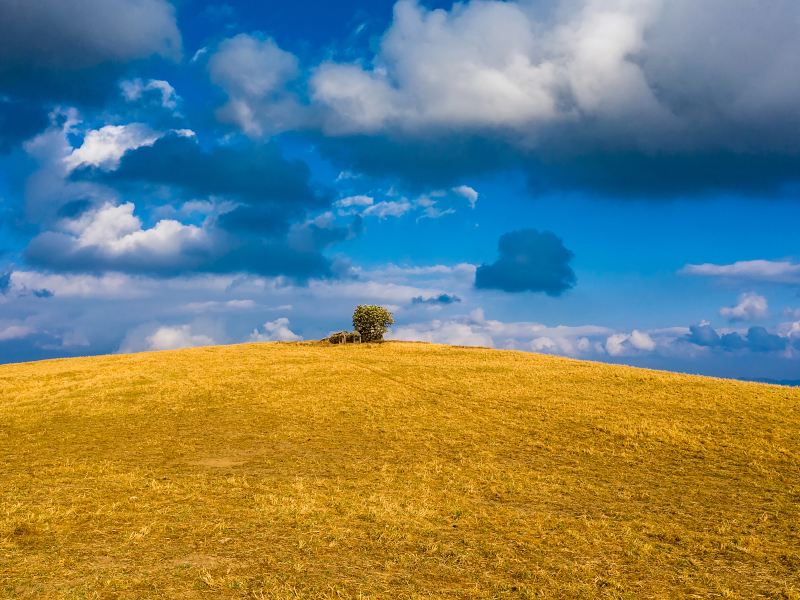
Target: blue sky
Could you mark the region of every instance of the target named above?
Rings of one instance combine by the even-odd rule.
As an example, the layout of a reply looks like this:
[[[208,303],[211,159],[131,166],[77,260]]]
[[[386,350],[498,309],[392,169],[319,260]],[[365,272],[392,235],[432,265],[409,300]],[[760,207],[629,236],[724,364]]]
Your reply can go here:
[[[795,1],[579,0],[424,2],[255,3],[148,0],[47,0],[36,3],[0,2],[0,362],[250,341],[314,339],[347,326],[356,303],[389,305],[397,317],[394,338],[516,349],[729,377],[800,381],[800,257],[796,224],[800,221],[800,41],[794,28],[800,9]]]

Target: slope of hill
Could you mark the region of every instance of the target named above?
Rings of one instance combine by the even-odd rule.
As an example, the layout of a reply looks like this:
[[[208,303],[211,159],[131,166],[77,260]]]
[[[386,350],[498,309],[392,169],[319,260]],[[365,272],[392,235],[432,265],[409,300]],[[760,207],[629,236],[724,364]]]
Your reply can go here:
[[[0,593],[3,597],[58,598],[166,597],[327,598],[734,597],[800,598],[800,390],[664,373],[522,353],[405,343],[352,346],[301,343],[244,345],[0,366]]]

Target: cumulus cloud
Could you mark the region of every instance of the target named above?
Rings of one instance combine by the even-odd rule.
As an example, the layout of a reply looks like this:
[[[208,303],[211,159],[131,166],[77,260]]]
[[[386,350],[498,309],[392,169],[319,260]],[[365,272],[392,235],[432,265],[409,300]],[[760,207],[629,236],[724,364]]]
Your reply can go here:
[[[640,144],[655,143],[664,149],[677,147],[688,134],[691,144],[733,142],[737,135],[733,128],[717,131],[720,122],[757,125],[768,106],[797,122],[798,112],[793,106],[800,92],[800,84],[785,84],[786,67],[800,65],[800,42],[783,20],[798,13],[797,5],[788,0],[773,3],[765,10],[760,3],[749,0],[732,4],[718,0],[698,4],[689,0],[629,2],[625,0],[558,2],[549,13],[522,2],[479,1],[455,5],[451,10],[427,10],[413,0],[401,0],[395,5],[394,18],[371,65],[324,63],[310,81],[315,100],[329,110],[328,130],[339,132],[373,132],[389,129],[421,130],[428,127],[513,128],[527,142],[534,141],[552,125],[579,125],[591,135],[621,143],[627,134]],[[720,16],[752,33],[742,37],[729,27],[719,27]],[[704,127],[702,133],[686,127],[690,124]],[[714,132],[714,139],[703,142],[703,135]],[[710,60],[696,61],[699,51]],[[770,31],[768,39],[754,31]]]
[[[286,85],[298,75],[298,61],[295,56],[279,48],[272,39],[243,34],[222,41],[217,50],[209,59],[208,68],[211,80],[224,89],[228,96],[228,102],[218,110],[218,116],[224,121],[236,124],[249,135],[258,136],[284,131],[301,125],[306,113],[295,96],[287,91]]]
[[[617,333],[612,335],[607,338],[604,345],[605,349],[609,356],[622,356],[635,351],[651,352],[656,349],[656,343],[648,333],[634,329],[631,333]]]
[[[321,253],[329,245],[358,233],[359,222],[343,227],[334,225],[325,213],[309,221],[306,216],[328,208],[331,200],[327,192],[312,185],[308,166],[301,161],[285,159],[275,144],[247,142],[203,148],[196,137],[178,129],[163,135],[151,143],[142,143],[141,136],[133,138],[138,147],[125,150],[115,163],[114,158],[126,144],[119,144],[116,136],[112,136],[111,150],[103,147],[91,156],[108,167],[86,165],[68,172],[68,180],[57,179],[51,189],[82,185],[83,189],[103,190],[93,205],[126,205],[118,198],[136,191],[148,198],[168,196],[172,202],[186,199],[179,210],[160,209],[149,213],[192,218],[192,213],[212,207],[201,225],[186,225],[175,219],[162,219],[146,232],[136,233],[136,240],[146,237],[154,242],[161,233],[175,237],[175,244],[183,243],[184,252],[174,254],[173,261],[156,261],[157,256],[140,246],[137,250],[140,258],[116,256],[112,267],[102,254],[70,251],[70,240],[54,227],[36,237],[27,253],[38,265],[82,267],[88,270],[108,268],[154,273],[191,269],[204,271],[255,272],[267,275],[283,274],[299,278],[334,276],[333,263]],[[80,208],[72,218],[91,208],[91,204]],[[59,256],[51,256],[56,249],[62,252]],[[109,196],[109,189],[118,193]]]
[[[679,273],[689,275],[733,279],[746,281],[795,284],[800,283],[800,264],[789,261],[750,260],[752,261],[740,261],[730,264],[722,265],[709,263],[697,264],[687,264]]]
[[[184,324],[180,325],[146,325],[137,327],[127,333],[117,352],[124,353],[169,350],[192,347],[213,345],[219,343],[212,335],[193,324]]]
[[[575,285],[576,277],[569,264],[573,255],[553,233],[529,229],[503,234],[498,243],[499,257],[497,261],[491,264],[484,264],[477,268],[475,279],[475,287],[482,289],[497,289],[509,292],[543,292],[551,296],[558,296]]]
[[[151,79],[144,81],[140,78],[132,79],[120,81],[120,90],[124,99],[128,102],[136,102],[149,97],[152,95],[156,98],[157,103],[163,108],[171,110],[175,110],[180,99],[174,88],[168,81],[162,80]]]
[[[151,228],[144,228],[140,219],[135,215],[133,202],[119,205],[105,204],[96,209],[83,213],[79,218],[62,221],[60,231],[47,231],[36,236],[30,243],[26,251],[26,258],[31,264],[60,270],[173,272],[200,267],[214,252],[217,244],[212,234],[204,228],[166,219],[159,221]]]
[[[302,340],[302,337],[293,332],[289,327],[290,323],[289,318],[283,317],[275,320],[264,323],[261,329],[254,329],[250,337],[250,341],[257,342],[282,341],[297,341]]]
[[[183,325],[181,326],[161,327],[146,338],[147,346],[147,350],[165,350],[199,346],[212,345],[215,341],[207,335],[194,333],[189,325]]]
[[[731,321],[750,321],[765,318],[768,313],[768,303],[765,297],[755,293],[754,292],[740,294],[737,305],[730,307],[724,307],[720,309],[720,315],[727,318]]]
[[[301,117],[295,96],[286,91],[297,73],[296,59],[270,41],[244,35],[228,41],[247,58],[233,52],[221,65],[243,63],[242,74],[254,69],[253,81],[265,83],[247,90],[216,75],[218,82],[229,91],[230,101],[221,116],[255,135],[276,127],[320,128],[330,137],[321,143],[322,151],[358,171],[397,175],[414,184],[437,182],[452,185],[463,175],[493,168],[524,167],[534,188],[569,187],[618,194],[673,196],[735,190],[739,193],[778,193],[797,180],[800,146],[789,123],[800,125],[800,82],[788,83],[785,74],[800,69],[800,43],[790,25],[800,9],[792,0],[779,0],[766,7],[756,0],[702,2],[650,0],[644,2],[583,0],[546,3],[479,1],[456,3],[448,10],[430,10],[413,0],[401,0],[395,4],[394,18],[374,55],[356,63],[325,62],[314,68],[308,84],[310,109]]]
[[[162,134],[141,123],[132,123],[125,125],[107,125],[100,128],[86,132],[81,146],[74,149],[64,160],[69,170],[87,166],[98,167],[105,170],[118,168],[120,158],[128,151],[144,146],[151,146]]]
[[[533,322],[510,322],[487,319],[481,309],[475,309],[468,315],[399,325],[393,328],[387,336],[391,339],[516,349],[572,356],[613,357],[645,353],[655,350],[656,344],[650,334],[636,331],[632,334],[618,332],[606,327],[590,325],[574,326],[559,325],[551,326]],[[662,338],[673,339],[676,335],[660,333]]]

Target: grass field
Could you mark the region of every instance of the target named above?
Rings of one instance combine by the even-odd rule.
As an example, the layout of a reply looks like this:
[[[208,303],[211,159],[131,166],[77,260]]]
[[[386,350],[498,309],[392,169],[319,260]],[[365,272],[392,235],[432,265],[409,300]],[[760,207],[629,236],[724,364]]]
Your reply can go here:
[[[522,353],[405,343],[353,346],[256,344],[0,366],[0,595],[9,598],[573,598],[800,597],[800,390],[671,374]]]

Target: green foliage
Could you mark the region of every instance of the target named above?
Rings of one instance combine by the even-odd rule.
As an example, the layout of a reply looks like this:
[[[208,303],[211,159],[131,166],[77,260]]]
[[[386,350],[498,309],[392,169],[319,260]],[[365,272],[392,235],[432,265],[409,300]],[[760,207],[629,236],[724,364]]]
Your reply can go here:
[[[353,325],[356,331],[360,333],[363,342],[367,342],[382,341],[388,327],[394,323],[394,318],[390,311],[383,307],[374,305],[360,305],[356,307],[353,316]]]

